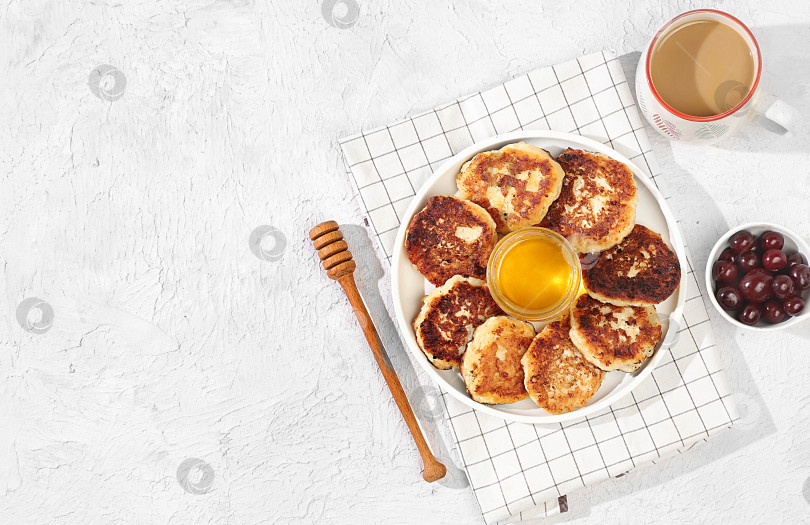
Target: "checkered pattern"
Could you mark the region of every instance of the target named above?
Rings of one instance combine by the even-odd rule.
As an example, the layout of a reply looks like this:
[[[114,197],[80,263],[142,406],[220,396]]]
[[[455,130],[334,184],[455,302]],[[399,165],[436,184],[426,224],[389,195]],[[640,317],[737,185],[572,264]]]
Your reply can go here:
[[[687,253],[688,270],[682,281],[688,295],[682,320],[669,320],[677,335],[672,344],[659,350],[665,358],[649,377],[630,394],[598,414],[571,423],[548,425],[510,423],[472,409],[442,392],[443,403],[473,489],[488,524],[545,516],[568,509],[565,494],[582,486],[622,474],[635,467],[687,447],[728,426],[738,417],[722,374],[722,365],[691,261]],[[413,196],[429,175],[445,160],[475,142],[510,131],[550,129],[580,134],[606,143],[647,170],[656,185],[667,177],[656,165],[642,122],[618,60],[605,53],[596,53],[563,64],[541,69],[404,121],[340,140],[349,171],[385,257],[390,261],[396,231]]]

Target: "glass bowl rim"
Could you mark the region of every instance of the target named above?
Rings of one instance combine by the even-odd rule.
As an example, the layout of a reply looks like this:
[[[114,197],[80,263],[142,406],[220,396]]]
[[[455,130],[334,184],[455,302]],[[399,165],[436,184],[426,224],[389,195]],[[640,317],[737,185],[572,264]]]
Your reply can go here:
[[[552,320],[568,309],[578,297],[582,281],[581,268],[577,252],[565,237],[554,231],[547,228],[536,226],[529,226],[510,232],[498,241],[488,260],[486,274],[487,285],[494,300],[507,314],[520,319],[540,322]],[[496,276],[505,255],[511,247],[524,240],[539,237],[553,240],[560,248],[564,257],[569,264],[574,277],[571,282],[567,293],[556,303],[547,309],[539,310],[533,310],[522,308],[508,300],[503,292],[499,287]]]

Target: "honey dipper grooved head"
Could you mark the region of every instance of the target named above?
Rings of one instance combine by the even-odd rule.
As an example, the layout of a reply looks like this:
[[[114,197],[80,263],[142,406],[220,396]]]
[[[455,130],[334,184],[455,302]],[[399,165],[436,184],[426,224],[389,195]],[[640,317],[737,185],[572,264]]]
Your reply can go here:
[[[353,272],[356,268],[356,264],[352,259],[352,255],[348,248],[347,243],[343,240],[343,236],[339,229],[338,224],[334,221],[326,221],[317,225],[310,230],[309,235],[321,261],[324,268],[331,279],[338,280],[342,277]]]
[[[352,259],[352,254],[348,251],[343,251],[326,259],[321,262],[325,270],[329,270],[334,267],[344,262],[348,261]]]
[[[352,260],[351,260],[341,263],[327,271],[327,274],[331,279],[338,280],[345,275],[353,273],[356,267],[356,263]]]
[[[331,232],[338,230],[339,226],[338,226],[337,222],[329,220],[321,223],[312,228],[309,233],[310,239],[314,241],[316,239],[322,235]]]
[[[332,243],[343,239],[343,236],[339,229],[331,232],[324,234],[316,238],[313,243],[317,251],[318,250]]]
[[[337,241],[318,250],[318,255],[321,260],[325,260],[341,252],[348,250],[348,246],[346,242],[342,240]]]

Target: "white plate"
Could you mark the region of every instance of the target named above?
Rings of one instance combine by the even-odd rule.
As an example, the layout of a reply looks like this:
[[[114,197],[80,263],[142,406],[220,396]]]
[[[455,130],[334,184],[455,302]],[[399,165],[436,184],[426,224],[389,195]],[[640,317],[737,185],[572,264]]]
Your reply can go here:
[[[470,146],[445,162],[423,185],[412,201],[399,228],[393,257],[392,284],[394,303],[398,325],[416,359],[434,381],[456,399],[473,408],[506,420],[536,424],[549,424],[581,418],[605,408],[629,393],[648,376],[664,355],[657,350],[636,372],[629,374],[617,371],[606,374],[599,390],[586,406],[567,414],[550,414],[528,399],[520,402],[506,405],[486,405],[475,402],[467,394],[463,380],[457,370],[438,370],[431,364],[417,344],[412,323],[419,313],[421,299],[429,287],[427,282],[411,264],[404,249],[404,238],[411,218],[425,206],[431,196],[457,194],[456,176],[464,162],[481,152],[499,149],[507,144],[522,141],[544,148],[556,157],[568,147],[605,154],[627,165],[633,172],[638,188],[638,201],[636,222],[658,232],[675,251],[680,261],[682,272],[681,285],[671,297],[656,307],[662,322],[663,337],[659,347],[669,345],[676,337],[677,327],[670,330],[669,318],[680,319],[685,299],[684,281],[687,268],[682,237],[675,220],[663,197],[648,178],[637,166],[615,150],[596,141],[576,135],[550,131],[518,131],[494,137]]]

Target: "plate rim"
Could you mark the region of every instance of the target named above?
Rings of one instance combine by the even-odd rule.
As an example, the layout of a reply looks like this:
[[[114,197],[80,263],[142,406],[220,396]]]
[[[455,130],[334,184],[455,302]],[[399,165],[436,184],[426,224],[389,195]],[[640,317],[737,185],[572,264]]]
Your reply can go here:
[[[498,145],[529,139],[550,139],[579,144],[608,155],[615,159],[628,165],[636,178],[640,179],[656,200],[667,224],[670,243],[678,258],[681,266],[681,281],[677,290],[683,292],[685,273],[683,268],[688,268],[682,234],[676,220],[664,198],[650,177],[635,163],[608,145],[587,137],[570,133],[547,130],[520,130],[494,136],[474,143],[444,161],[421,186],[412,199],[403,216],[408,219],[402,221],[398,228],[392,258],[391,285],[396,321],[409,350],[438,387],[472,409],[509,421],[533,424],[553,424],[581,419],[609,407],[628,395],[651,374],[663,358],[664,353],[659,351],[674,340],[678,332],[669,329],[655,354],[641,371],[629,382],[613,391],[595,403],[564,414],[528,415],[514,414],[497,409],[498,405],[486,405],[477,402],[465,394],[449,386],[415,342],[415,337],[407,337],[408,330],[413,330],[412,324],[407,321],[401,306],[401,296],[397,282],[401,268],[400,262],[406,232],[412,218],[416,212],[419,203],[442,176],[459,160],[472,158],[475,154],[494,148]],[[686,299],[684,293],[679,293],[677,304],[669,316],[677,320],[681,319]]]

